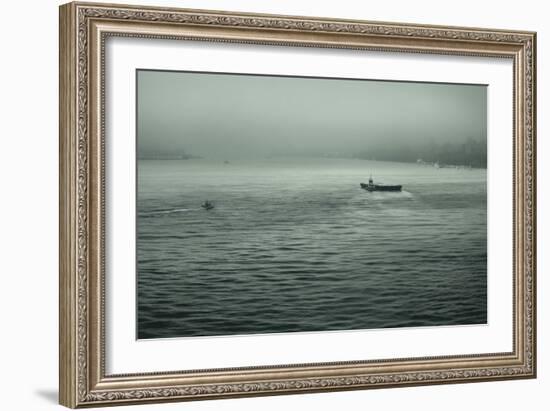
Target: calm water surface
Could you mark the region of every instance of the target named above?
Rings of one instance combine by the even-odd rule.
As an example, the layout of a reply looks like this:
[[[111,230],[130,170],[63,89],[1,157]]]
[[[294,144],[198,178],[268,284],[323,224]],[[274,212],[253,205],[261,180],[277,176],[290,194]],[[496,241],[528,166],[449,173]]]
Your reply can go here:
[[[486,265],[486,170],[439,169],[412,164],[341,159],[273,159],[224,162],[197,160],[140,160],[138,164],[138,338],[193,336],[470,324],[486,323]],[[359,188],[359,182],[366,182],[371,172],[376,182],[404,184],[402,193],[369,193]],[[208,198],[216,207],[208,212],[199,206]]]

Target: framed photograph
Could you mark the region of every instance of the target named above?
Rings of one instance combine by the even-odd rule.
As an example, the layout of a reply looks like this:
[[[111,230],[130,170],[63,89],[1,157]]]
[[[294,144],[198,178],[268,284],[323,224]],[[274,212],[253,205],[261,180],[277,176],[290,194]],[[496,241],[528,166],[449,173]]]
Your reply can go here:
[[[84,3],[70,3],[60,7],[60,404],[71,407],[220,398],[527,378],[536,376],[535,209],[535,99],[536,33],[528,32]]]

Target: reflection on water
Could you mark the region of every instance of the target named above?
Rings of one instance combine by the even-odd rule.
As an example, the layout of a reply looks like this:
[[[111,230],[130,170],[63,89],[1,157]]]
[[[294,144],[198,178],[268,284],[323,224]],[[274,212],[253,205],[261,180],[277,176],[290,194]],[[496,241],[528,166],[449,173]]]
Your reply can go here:
[[[138,164],[138,337],[143,338],[379,328],[389,327],[476,324],[486,323],[486,170],[439,169],[411,164],[340,159],[271,159],[259,161],[233,161],[229,164],[206,160],[140,160]],[[402,184],[404,191],[399,193],[367,192],[359,188],[359,182],[366,182],[371,172],[376,182]],[[209,199],[215,207],[208,211],[200,206]]]

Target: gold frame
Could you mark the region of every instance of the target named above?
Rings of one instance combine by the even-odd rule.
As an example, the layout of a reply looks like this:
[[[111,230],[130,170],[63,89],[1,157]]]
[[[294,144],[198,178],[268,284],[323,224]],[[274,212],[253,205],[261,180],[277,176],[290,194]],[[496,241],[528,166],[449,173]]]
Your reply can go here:
[[[73,408],[88,406],[281,394],[524,378],[534,378],[536,374],[535,272],[536,268],[535,219],[535,103],[536,33],[527,32],[310,18],[300,17],[85,3],[68,3],[60,8],[60,404]],[[514,117],[514,312],[513,352],[479,355],[401,359],[279,366],[130,375],[106,375],[104,367],[104,192],[103,145],[104,43],[108,36],[181,39],[279,45],[499,57],[513,60]]]

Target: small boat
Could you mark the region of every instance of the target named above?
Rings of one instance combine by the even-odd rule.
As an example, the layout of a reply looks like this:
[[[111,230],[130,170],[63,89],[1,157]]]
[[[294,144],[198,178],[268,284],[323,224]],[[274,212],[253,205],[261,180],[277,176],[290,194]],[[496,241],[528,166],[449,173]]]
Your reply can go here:
[[[214,204],[211,202],[207,200],[200,206],[206,210],[210,210],[214,208]]]
[[[373,180],[371,175],[368,184],[362,183],[360,183],[360,187],[370,192],[377,191],[381,191],[400,192],[402,189],[402,185],[392,185],[378,184],[374,184]]]

